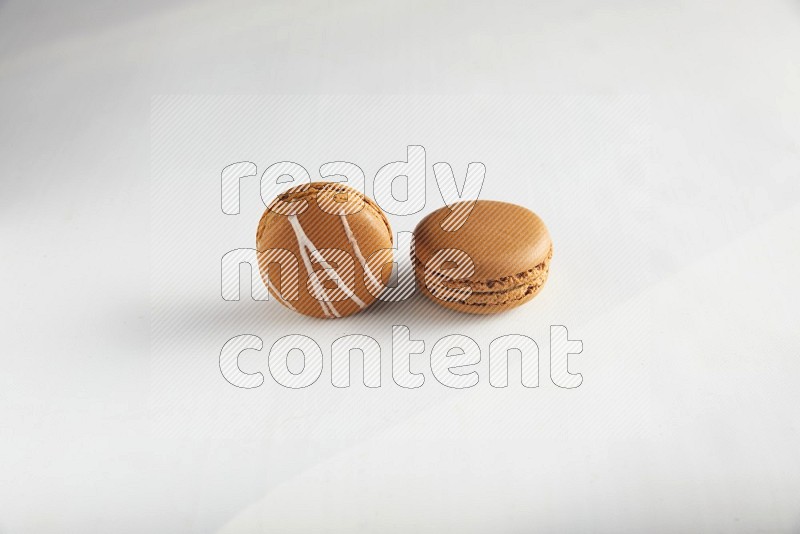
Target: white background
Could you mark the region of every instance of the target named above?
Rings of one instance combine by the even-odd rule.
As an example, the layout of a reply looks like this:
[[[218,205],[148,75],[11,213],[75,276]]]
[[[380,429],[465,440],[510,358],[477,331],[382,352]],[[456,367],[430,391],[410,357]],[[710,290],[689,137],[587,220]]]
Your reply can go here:
[[[474,5],[420,2],[381,6],[368,3],[141,2],[131,7],[104,0],[76,5],[11,1],[0,4],[0,158],[4,171],[0,211],[3,359],[0,381],[0,532],[408,530],[711,531],[796,531],[800,526],[800,450],[797,320],[800,213],[800,6],[791,2],[581,2]],[[221,252],[252,243],[259,208],[253,183],[244,188],[242,215],[227,219],[218,209],[218,172],[227,164],[248,158],[262,169],[281,158],[302,162],[311,172],[334,158],[358,162],[370,179],[381,164],[401,159],[409,143],[426,145],[429,165],[447,160],[461,176],[469,160],[487,164],[485,197],[517,201],[537,211],[550,226],[556,245],[552,279],[533,303],[501,317],[480,319],[443,312],[423,300],[379,307],[351,320],[324,323],[295,317],[273,303],[221,303],[215,283]],[[370,333],[384,346],[383,387],[369,392],[355,379],[347,391],[331,388],[327,373],[307,391],[286,391],[268,380],[259,390],[240,391],[223,381],[216,364],[219,347],[230,336],[252,332],[271,344],[277,331],[310,334],[329,356],[328,340],[344,333]],[[466,392],[443,388],[427,371],[424,387],[408,392],[390,382],[388,332],[400,322],[427,346],[449,333],[469,333],[483,348],[481,384]],[[486,347],[497,334],[528,333],[546,353],[548,325],[561,323],[585,346],[571,366],[585,377],[579,389],[561,390],[548,381],[544,357],[539,389],[489,387]],[[275,116],[277,98],[186,99],[166,138],[151,138],[151,100],[155,94],[345,94],[351,97],[286,97],[285,102],[333,102],[328,109],[283,108],[302,128],[286,138],[252,109]],[[357,122],[344,136],[335,123],[345,112]],[[263,357],[247,357],[248,370],[265,370]],[[396,230],[413,228],[413,217],[391,220]],[[441,205],[434,189],[427,210]]]

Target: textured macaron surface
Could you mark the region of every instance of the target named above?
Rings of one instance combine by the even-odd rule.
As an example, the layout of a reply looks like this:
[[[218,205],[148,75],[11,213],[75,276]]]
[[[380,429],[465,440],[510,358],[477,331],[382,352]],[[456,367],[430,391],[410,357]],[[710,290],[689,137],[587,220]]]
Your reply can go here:
[[[323,182],[316,182],[295,187],[280,195],[271,203],[262,216],[257,230],[256,239],[261,275],[272,296],[286,306],[302,314],[323,318],[345,317],[364,309],[376,300],[377,296],[388,281],[391,270],[392,231],[383,211],[372,200],[344,184]],[[332,280],[328,273],[333,273],[341,281]],[[301,202],[305,207],[301,210],[295,209]],[[278,260],[287,262],[277,268]]]
[[[433,280],[443,288],[469,288],[471,295],[464,300],[432,297],[447,307],[475,313],[492,313],[513,307],[528,301],[537,294],[547,279],[552,251],[552,242],[547,228],[537,215],[524,207],[504,202],[479,200],[475,204],[469,216],[461,226],[453,231],[452,218],[458,215],[458,208],[444,207],[426,216],[417,226],[415,232],[415,271],[420,285]],[[458,268],[437,272],[437,263],[431,260],[444,249],[463,251],[472,260],[474,271],[467,274]],[[422,287],[426,295],[432,296],[427,287]]]

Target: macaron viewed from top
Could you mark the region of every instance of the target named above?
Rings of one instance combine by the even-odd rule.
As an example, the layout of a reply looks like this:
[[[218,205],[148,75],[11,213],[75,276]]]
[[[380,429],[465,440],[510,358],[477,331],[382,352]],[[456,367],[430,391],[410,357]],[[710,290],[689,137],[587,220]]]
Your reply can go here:
[[[256,236],[260,273],[271,295],[283,305],[301,314],[321,318],[339,318],[355,314],[372,304],[388,283],[391,272],[393,233],[385,214],[374,201],[351,187],[335,182],[314,182],[292,188],[276,197],[269,205],[260,219]]]
[[[476,314],[490,314],[509,310],[532,300],[541,290],[547,280],[553,249],[551,238],[545,224],[536,214],[521,206],[498,201],[478,200],[464,221],[468,208],[466,203],[441,208],[428,215],[416,226],[413,259],[418,285],[424,294],[440,305],[454,310]]]

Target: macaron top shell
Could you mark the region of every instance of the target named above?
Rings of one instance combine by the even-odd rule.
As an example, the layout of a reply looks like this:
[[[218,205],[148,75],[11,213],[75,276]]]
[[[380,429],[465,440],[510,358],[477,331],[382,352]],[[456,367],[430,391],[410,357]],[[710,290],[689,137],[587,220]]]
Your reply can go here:
[[[474,263],[474,273],[467,279],[481,284],[519,275],[545,262],[552,251],[552,242],[548,231],[542,220],[534,213],[522,206],[498,201],[478,200],[464,224],[454,232],[443,229],[443,224],[452,211],[450,207],[443,207],[426,216],[417,226],[415,232],[415,260],[424,265],[441,249],[458,249],[468,254]]]
[[[256,233],[256,243],[260,256],[259,265],[262,277],[272,296],[282,304],[304,315],[322,318],[344,317],[358,312],[373,303],[389,279],[391,264],[392,231],[384,213],[374,201],[344,184],[328,182],[315,182],[290,189],[273,200],[262,216]],[[286,251],[293,256],[295,268],[290,271],[283,268],[273,270],[266,255],[269,251]],[[312,275],[310,271],[323,272],[326,264],[343,280],[344,291],[321,274]],[[299,296],[295,299],[288,296],[287,283],[299,288]],[[301,202],[306,208],[294,215],[287,214]],[[365,265],[368,261],[369,273],[365,274]],[[348,277],[346,264],[352,267]]]

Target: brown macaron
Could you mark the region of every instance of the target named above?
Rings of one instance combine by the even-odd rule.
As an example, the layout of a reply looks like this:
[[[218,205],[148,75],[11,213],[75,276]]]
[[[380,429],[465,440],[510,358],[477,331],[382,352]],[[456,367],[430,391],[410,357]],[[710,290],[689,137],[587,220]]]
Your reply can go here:
[[[356,190],[341,183],[327,182],[315,182],[290,189],[273,200],[260,219],[256,236],[260,273],[272,296],[284,305],[304,315],[322,318],[344,317],[358,312],[372,304],[388,282],[391,271],[393,234],[385,214],[375,202]]]
[[[460,203],[451,208],[443,207],[426,216],[415,228],[415,248],[413,260],[418,283],[424,294],[442,306],[467,313],[482,314],[496,313],[516,307],[529,301],[537,295],[547,280],[553,247],[547,228],[538,216],[522,206],[496,201],[478,200],[466,219],[461,225],[468,203]]]

